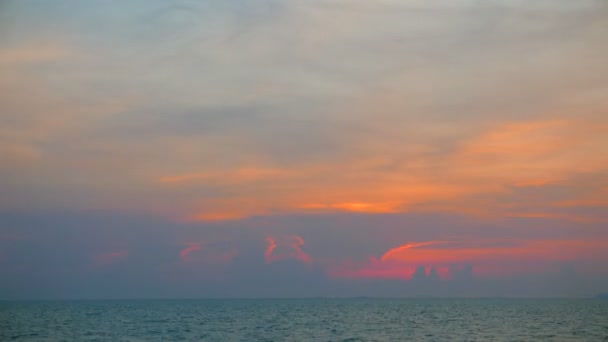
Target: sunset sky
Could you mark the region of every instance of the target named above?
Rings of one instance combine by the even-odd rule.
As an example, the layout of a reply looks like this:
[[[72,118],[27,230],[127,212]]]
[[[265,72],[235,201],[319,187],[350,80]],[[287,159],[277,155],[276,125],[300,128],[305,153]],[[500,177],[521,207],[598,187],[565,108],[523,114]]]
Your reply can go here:
[[[0,299],[25,298],[404,296],[589,296],[608,291],[608,4],[602,0],[199,0],[84,1],[5,0],[0,3]]]

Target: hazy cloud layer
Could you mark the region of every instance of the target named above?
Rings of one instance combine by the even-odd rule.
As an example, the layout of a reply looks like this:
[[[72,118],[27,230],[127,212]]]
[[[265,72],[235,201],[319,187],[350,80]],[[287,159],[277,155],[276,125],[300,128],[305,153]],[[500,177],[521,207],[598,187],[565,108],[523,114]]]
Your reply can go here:
[[[149,295],[217,295],[416,294],[416,282],[437,282],[434,293],[467,294],[453,286],[477,279],[475,294],[510,293],[482,269],[499,266],[522,295],[540,294],[555,281],[569,266],[577,271],[576,287],[554,293],[583,295],[606,284],[604,245],[608,220],[608,70],[605,66],[608,8],[604,1],[398,0],[134,1],[130,2],[14,0],[0,3],[0,194],[0,270],[12,279],[0,296],[137,296],[137,287],[154,282]],[[441,240],[451,252],[443,258],[439,245],[421,249],[412,262],[388,263],[381,258],[397,247]],[[119,283],[109,293],[91,285],[104,274]],[[128,272],[131,288],[117,280]],[[525,262],[505,255],[518,252]],[[74,227],[86,227],[86,236]]]

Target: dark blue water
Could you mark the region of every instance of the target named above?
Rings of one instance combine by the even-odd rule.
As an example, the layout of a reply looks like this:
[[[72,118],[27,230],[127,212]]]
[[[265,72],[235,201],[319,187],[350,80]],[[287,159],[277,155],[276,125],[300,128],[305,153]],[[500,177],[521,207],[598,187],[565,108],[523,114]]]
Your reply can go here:
[[[490,341],[528,341],[532,340],[575,341],[608,341],[608,300],[453,299],[341,299],[245,300],[152,300],[0,302],[0,340],[55,341],[65,340],[82,341],[107,341],[195,340],[214,341]]]

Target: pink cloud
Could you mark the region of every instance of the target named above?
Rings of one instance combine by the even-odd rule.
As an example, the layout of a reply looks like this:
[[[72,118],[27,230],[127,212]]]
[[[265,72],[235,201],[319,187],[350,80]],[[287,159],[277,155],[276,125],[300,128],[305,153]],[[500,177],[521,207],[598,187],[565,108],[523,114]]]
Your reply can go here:
[[[275,238],[271,236],[270,236],[266,238],[268,245],[268,246],[265,252],[265,258],[268,263],[272,262],[273,260],[273,253],[277,246],[277,244]]]
[[[554,240],[514,241],[505,240],[510,244],[496,245],[481,241],[474,246],[460,244],[456,241],[432,241],[409,243],[390,249],[379,258],[371,256],[365,261],[357,263],[349,261],[329,265],[328,270],[329,277],[340,278],[366,278],[399,279],[409,280],[413,277],[418,267],[424,267],[428,276],[433,269],[441,279],[452,279],[452,270],[465,265],[473,265],[473,273],[478,276],[489,277],[509,276],[517,274],[532,273],[547,269],[551,265],[561,262],[582,259],[593,260],[605,255],[608,241],[598,240]]]
[[[179,254],[182,261],[185,262],[189,262],[192,260],[190,256],[189,255],[193,252],[199,251],[203,248],[201,243],[193,242],[189,242],[185,244],[187,247],[181,250]]]
[[[199,252],[196,261],[209,264],[223,264],[231,262],[233,258],[238,255],[238,250],[233,247],[228,249],[220,244],[209,242],[185,242],[186,247],[180,251],[179,255],[183,262],[193,262],[192,253]]]
[[[297,235],[291,235],[284,239],[280,239],[270,236],[266,238],[268,245],[265,252],[265,258],[267,263],[272,263],[279,260],[290,259],[296,259],[308,265],[312,264],[312,257],[302,250],[305,243],[304,239]],[[280,252],[275,251],[280,247]]]

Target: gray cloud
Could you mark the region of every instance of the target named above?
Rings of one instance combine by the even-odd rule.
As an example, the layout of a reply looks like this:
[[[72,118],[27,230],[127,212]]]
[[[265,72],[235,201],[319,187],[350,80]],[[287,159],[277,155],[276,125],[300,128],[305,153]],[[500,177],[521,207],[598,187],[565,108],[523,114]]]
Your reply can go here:
[[[0,297],[256,296],[377,295],[585,295],[607,285],[603,276],[589,276],[589,268],[605,275],[605,267],[596,260],[574,259],[574,274],[536,274],[500,280],[475,278],[475,265],[452,265],[454,279],[448,283],[433,281],[433,289],[399,280],[329,279],[319,263],[310,268],[291,258],[267,265],[263,256],[266,235],[295,234],[304,238],[306,252],[321,263],[349,258],[363,263],[407,242],[454,239],[457,246],[518,246],[522,240],[605,240],[606,185],[604,160],[608,73],[605,64],[608,8],[605,1],[422,0],[200,1],[135,1],[118,5],[103,1],[56,1],[21,0],[0,2],[0,192],[0,271],[8,281],[0,286]],[[257,205],[245,221],[179,223],[167,218],[195,213],[205,208],[218,209],[232,200],[236,209]],[[403,200],[390,209],[411,213],[366,214],[337,212],[347,204],[374,205]],[[198,251],[198,264],[180,264],[179,252],[189,243],[214,242],[213,249]],[[211,173],[211,181],[166,185],[161,177]],[[203,261],[206,255],[234,247],[239,252],[226,266]],[[248,181],[230,179],[246,168],[276,171],[271,175]],[[517,156],[520,139],[542,145],[539,152]],[[563,122],[557,129],[531,128],[527,124]],[[546,175],[557,177],[540,186],[521,185],[519,181],[542,181]],[[573,144],[546,147],[555,135]],[[486,210],[487,217],[460,212],[461,208]],[[303,210],[300,205],[327,205],[326,211]],[[483,153],[488,146],[502,153]]]
[[[423,242],[424,219],[419,218],[416,225],[407,222],[408,216],[401,217],[402,226],[391,233],[389,226],[373,226],[363,222],[359,227],[343,219],[347,226],[339,227],[328,223],[327,219],[317,218],[316,229],[303,229],[300,225],[305,221],[313,227],[314,217],[303,221],[296,217],[287,217],[275,222],[272,218],[215,225],[179,224],[160,219],[103,212],[73,213],[2,214],[2,236],[21,235],[19,240],[0,239],[0,250],[5,258],[0,261],[0,272],[5,280],[0,287],[0,297],[6,298],[205,297],[241,297],[381,296],[540,296],[562,295],[573,296],[590,295],[606,286],[606,279],[586,272],[571,272],[586,265],[578,261],[563,265],[559,273],[548,271],[522,276],[512,276],[501,280],[473,275],[475,264],[455,265],[451,267],[452,279],[448,281],[439,280],[436,269],[432,267],[428,276],[424,265],[420,265],[412,281],[372,279],[336,279],[328,276],[324,264],[328,260],[363,259],[372,255],[380,255],[400,242],[405,243],[415,237]],[[285,259],[270,263],[264,260],[265,236],[277,234],[301,234],[306,241],[304,251],[312,255],[313,263],[310,267],[295,259]],[[178,256],[188,242],[202,242],[203,248],[186,263]],[[234,249],[239,253],[226,263],[205,262],[206,257]],[[124,256],[108,260],[103,264],[95,263],[99,256],[126,251]],[[435,219],[431,216],[426,223],[433,227]],[[455,225],[445,226],[446,232],[455,229]],[[216,242],[208,250],[204,242]],[[479,227],[475,234],[483,234],[485,228]],[[558,277],[562,286],[554,286]]]

